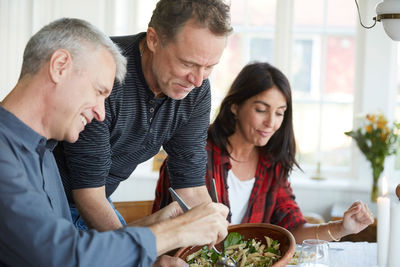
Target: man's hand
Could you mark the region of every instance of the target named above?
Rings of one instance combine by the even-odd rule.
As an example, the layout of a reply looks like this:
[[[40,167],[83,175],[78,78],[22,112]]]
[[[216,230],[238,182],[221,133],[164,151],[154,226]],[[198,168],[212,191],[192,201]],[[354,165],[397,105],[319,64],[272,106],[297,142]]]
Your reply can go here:
[[[183,214],[183,212],[179,205],[176,201],[174,201],[167,206],[153,214],[150,215],[139,219],[133,222],[128,224],[128,226],[149,226],[170,219],[174,218],[182,214]]]
[[[186,262],[181,259],[176,257],[172,257],[167,255],[163,255],[162,257],[161,255],[153,265],[153,267],[187,267],[189,266]]]
[[[208,202],[209,203],[204,203],[193,208],[186,213],[173,219],[164,221],[160,223],[150,226],[150,228],[156,237],[157,243],[157,248],[158,256],[170,250],[180,247],[184,247],[196,245],[213,245],[222,241],[226,237],[227,233],[228,222],[226,219],[229,210],[224,204]]]

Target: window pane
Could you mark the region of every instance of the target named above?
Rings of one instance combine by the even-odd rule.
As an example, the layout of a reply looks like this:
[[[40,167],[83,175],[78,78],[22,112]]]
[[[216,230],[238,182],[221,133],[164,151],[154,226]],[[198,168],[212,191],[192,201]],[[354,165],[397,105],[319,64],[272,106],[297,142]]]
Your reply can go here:
[[[275,22],[276,0],[250,0],[252,1],[247,1],[248,5],[248,13],[249,23],[250,25],[259,26],[265,26],[267,25],[272,26],[276,23]]]
[[[242,68],[242,61],[244,50],[243,44],[245,36],[242,34],[234,34],[229,37],[227,46],[223,53],[219,63],[216,66],[212,74],[214,84],[213,93],[214,96],[215,89],[219,91],[223,96],[226,91],[236,76]]]
[[[294,24],[297,26],[320,26],[323,24],[324,6],[324,0],[295,0],[294,3]]]
[[[327,40],[326,71],[326,78],[325,93],[331,100],[334,96],[337,100],[341,100],[344,96],[347,100],[351,100],[354,90],[354,80],[355,58],[354,48],[355,44],[354,37],[345,37],[336,36],[332,37],[328,37]]]
[[[328,26],[342,27],[346,27],[355,28],[357,22],[358,16],[355,2],[347,0],[328,0],[328,10],[329,10],[327,18],[327,22]],[[372,25],[372,18],[371,23]]]
[[[318,147],[319,125],[319,118],[315,119],[315,115],[319,115],[319,103],[315,103],[293,102],[293,112],[294,130],[296,139],[296,143],[298,147],[298,158],[301,164],[313,164],[316,160],[315,158]]]
[[[324,166],[335,167],[348,167],[350,164],[350,139],[344,133],[352,128],[352,103],[346,104],[325,104],[321,105],[316,102],[294,102],[293,107],[294,128],[298,149],[298,158],[301,164],[308,164],[315,165],[319,160]],[[321,148],[318,148],[319,144]],[[322,113],[322,118],[320,117]]]
[[[317,162],[321,162],[323,169],[337,170],[346,176],[350,169],[350,141],[344,133],[352,128],[352,112],[354,87],[355,49],[355,22],[350,5],[355,3],[345,0],[303,0],[294,2],[294,21],[291,80],[293,91],[294,104],[296,108],[294,112],[296,135],[299,151],[299,160],[302,165],[307,164],[314,170]],[[351,10],[342,11],[342,7],[346,7]]]
[[[310,94],[311,90],[312,52],[313,44],[313,40],[295,40],[293,48],[292,69],[292,74],[293,76],[292,81],[292,85],[293,91],[297,94],[303,93]]]
[[[273,43],[272,39],[263,38],[259,38],[255,37],[256,38],[251,38],[250,43],[250,61],[256,60],[259,61],[263,61],[272,62],[273,56]]]
[[[230,6],[231,14],[231,22],[233,25],[237,25],[244,24],[245,22],[245,0],[234,0],[236,1],[231,1],[231,8]]]
[[[273,34],[275,21],[276,3],[277,0],[254,0],[250,1],[240,0],[231,1],[231,13],[232,25],[234,29],[234,33],[228,38],[228,43],[219,62],[212,73],[210,79],[212,86],[212,114],[214,114],[226,92],[234,79],[242,68],[250,61],[267,61],[272,62],[273,58]]]
[[[331,103],[329,104],[323,104],[322,115],[322,123],[321,148],[323,155],[323,164],[331,166],[350,166],[351,155],[350,150],[351,139],[343,133],[352,129],[353,110],[352,103],[343,104],[339,103]]]

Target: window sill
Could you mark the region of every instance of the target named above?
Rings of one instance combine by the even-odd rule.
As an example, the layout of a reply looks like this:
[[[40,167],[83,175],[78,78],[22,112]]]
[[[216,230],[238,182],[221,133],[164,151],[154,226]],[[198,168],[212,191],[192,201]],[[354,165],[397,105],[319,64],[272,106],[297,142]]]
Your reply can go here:
[[[290,182],[294,188],[299,188],[303,189],[305,188],[309,189],[328,190],[342,191],[365,192],[369,192],[371,188],[371,183],[365,181],[361,181],[350,178],[338,178],[330,177],[326,179],[322,180],[316,180],[309,177],[305,175],[299,176],[301,175],[292,175],[290,178]]]

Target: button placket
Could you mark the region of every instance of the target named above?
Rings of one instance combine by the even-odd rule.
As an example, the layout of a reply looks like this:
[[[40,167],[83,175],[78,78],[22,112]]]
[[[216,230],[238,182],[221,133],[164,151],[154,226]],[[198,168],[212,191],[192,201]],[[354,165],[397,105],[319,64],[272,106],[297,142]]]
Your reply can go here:
[[[154,116],[155,108],[155,101],[154,99],[150,99],[148,103],[149,103],[149,110],[148,108],[149,114],[149,122],[151,125]],[[152,129],[150,129],[149,132],[152,133]]]

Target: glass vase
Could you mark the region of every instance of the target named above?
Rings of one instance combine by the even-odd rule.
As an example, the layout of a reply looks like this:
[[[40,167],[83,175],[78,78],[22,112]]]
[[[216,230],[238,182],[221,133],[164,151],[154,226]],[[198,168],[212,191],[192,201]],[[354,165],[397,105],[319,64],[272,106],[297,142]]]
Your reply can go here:
[[[371,202],[376,203],[379,195],[378,184],[379,179],[383,172],[383,166],[374,166],[372,167],[373,173],[373,180],[371,192]]]
[[[374,177],[372,185],[371,194],[371,202],[375,203],[377,202],[378,194],[379,194],[378,189],[378,181],[379,177],[378,175],[378,179],[374,179],[376,178]]]

